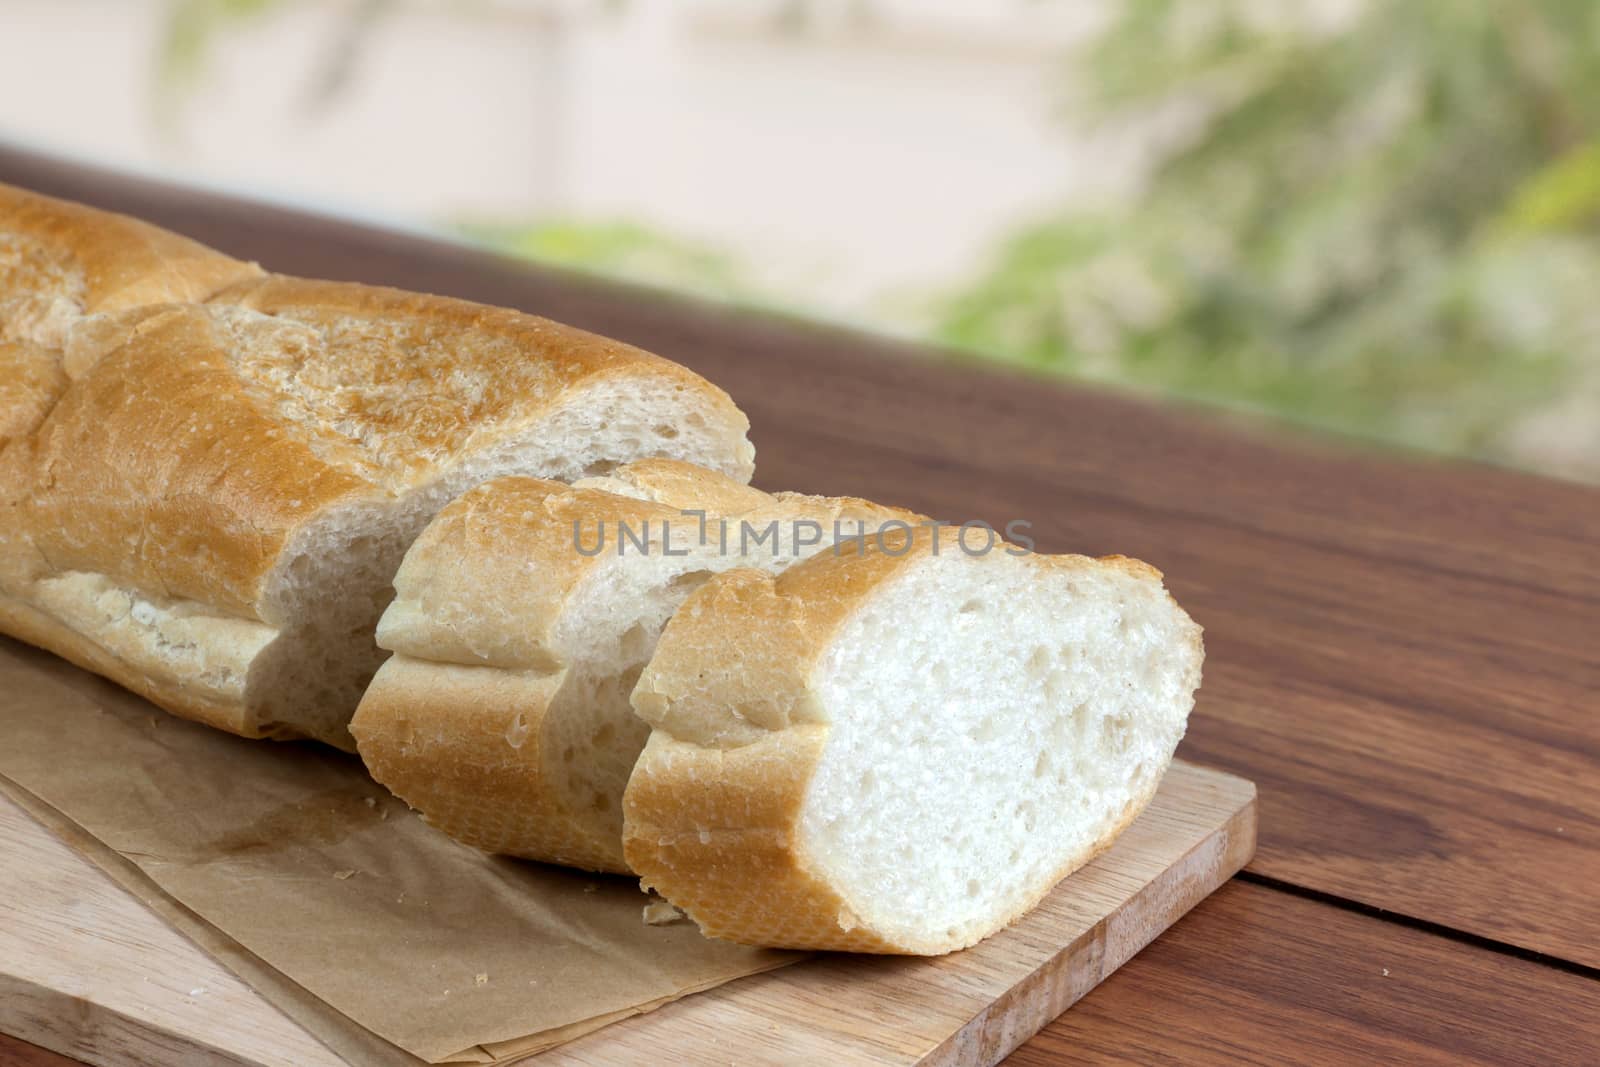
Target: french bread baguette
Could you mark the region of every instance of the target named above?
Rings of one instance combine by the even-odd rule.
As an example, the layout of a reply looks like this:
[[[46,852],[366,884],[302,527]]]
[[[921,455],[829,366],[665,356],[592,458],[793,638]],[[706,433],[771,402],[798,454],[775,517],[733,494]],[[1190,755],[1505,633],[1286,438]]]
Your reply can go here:
[[[764,493],[715,472],[671,460],[643,460],[571,485],[511,477],[481,485],[443,509],[410,549],[395,581],[397,592],[379,627],[379,644],[397,653],[377,672],[350,727],[370,772],[441,831],[487,851],[605,871],[627,871],[622,852],[622,793],[649,729],[629,707],[629,693],[676,605],[709,576],[739,565],[777,571],[833,543],[835,533],[873,532],[888,519],[916,521],[921,517],[853,499]]]
[[[644,884],[684,911],[709,935],[759,945],[888,953],[939,954],[971,945],[1021,916],[1063,877],[1104,849],[1150,800],[1184,730],[1202,665],[1201,631],[1164,591],[1158,571],[1131,559],[1013,554],[1002,547],[970,557],[952,542],[935,555],[930,530],[920,529],[897,543],[870,543],[864,552],[817,555],[777,576],[741,569],[710,578],[675,613],[633,693],[633,707],[653,728],[625,793],[625,858]]]
[[[437,509],[478,482],[511,472],[574,479],[644,455],[675,455],[747,480],[753,465],[745,418],[725,394],[685,369],[626,345],[518,312],[384,289],[273,276],[134,221],[5,189],[0,198],[0,552],[0,630],[56,652],[135,690],[171,711],[249,737],[310,737],[349,749],[348,721],[381,657],[372,636],[405,549]]]

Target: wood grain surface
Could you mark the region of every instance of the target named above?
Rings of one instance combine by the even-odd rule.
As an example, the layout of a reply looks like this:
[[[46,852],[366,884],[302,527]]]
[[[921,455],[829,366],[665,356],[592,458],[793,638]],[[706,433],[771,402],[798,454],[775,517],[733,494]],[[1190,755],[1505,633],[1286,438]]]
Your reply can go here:
[[[280,270],[403,285],[522,308],[631,341],[685,363],[726,388],[751,416],[762,487],[863,495],[957,520],[1030,521],[1041,549],[1138,555],[1165,570],[1177,597],[1208,630],[1206,680],[1184,755],[1254,778],[1262,787],[1263,837],[1254,869],[1282,880],[1600,967],[1600,835],[1600,491],[1505,472],[1314,447],[1284,436],[1242,432],[1213,417],[1104,392],[931,364],[908,347],[790,321],[743,315],[511,264],[463,247],[131,183],[116,184],[0,156],[0,177],[133,212]]]
[[[508,263],[458,246],[137,182],[0,149],[0,178],[133,212],[282,270],[403,285],[524,308],[628,339],[686,363],[724,385],[752,416],[761,486],[873,496],[956,519],[1029,520],[1043,549],[1138,554],[1161,567],[1179,598],[1208,630],[1206,680],[1183,755],[1243,773],[1261,785],[1261,846],[1252,870],[1273,879],[1590,968],[1600,960],[1600,672],[1600,491],[1507,472],[1320,443],[1254,421],[930,362],[918,348],[766,317],[738,314]],[[1213,1030],[1236,1027],[1315,1044],[1281,1000],[1215,1002]],[[1257,887],[1250,896],[1283,901],[1287,923],[1316,922],[1335,909]],[[1192,958],[1197,984],[1232,957],[1223,941]],[[1303,968],[1307,996],[1338,993],[1337,978]],[[1431,979],[1435,1009],[1455,993],[1445,967]],[[1374,938],[1410,936],[1402,927],[1367,919]],[[1400,1041],[1410,1015],[1387,1023]],[[1053,1029],[1083,1018],[1094,997]]]
[[[1294,1064],[1514,1065],[1593,1064],[1600,1046],[1600,982],[1552,967],[1237,881],[1215,894],[1008,1061],[1009,1067],[1040,1067],[1067,1063],[1122,1064],[1183,1063],[1191,1067]]]
[[[61,1055],[39,1046],[5,1034],[0,1034],[0,1067],[76,1067],[81,1062]]]
[[[670,1048],[674,1063],[710,1063],[737,1049],[738,1062],[758,1067],[803,1063],[968,1067],[995,1062],[1097,984],[1237,871],[1254,850],[1254,786],[1231,775],[1179,763],[1169,770],[1154,801],[1109,851],[1065,881],[1020,922],[970,950],[935,959],[825,955],[695,995],[641,1017],[624,1020],[540,1056],[540,1064],[648,1067]],[[202,1062],[271,1067],[337,1067],[338,1056],[7,798],[0,799],[0,901],[8,902],[0,933],[0,1029],[100,1064]],[[516,1055],[529,1044],[517,1040],[490,1050],[500,1057]],[[420,1062],[394,1048],[394,1063]]]

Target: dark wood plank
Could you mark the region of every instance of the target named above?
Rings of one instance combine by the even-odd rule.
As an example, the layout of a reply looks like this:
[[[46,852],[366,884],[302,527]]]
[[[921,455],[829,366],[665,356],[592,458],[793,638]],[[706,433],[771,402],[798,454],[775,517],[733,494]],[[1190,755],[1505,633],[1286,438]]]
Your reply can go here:
[[[1235,880],[1214,895],[1009,1058],[1008,1067],[1072,1064],[1345,1064],[1358,1063],[1538,1065],[1594,1063],[1600,1052],[1600,981]]]
[[[71,1059],[44,1048],[5,1034],[0,1034],[0,1067],[77,1067],[80,1061]]]
[[[909,347],[763,316],[742,315],[505,262],[462,247],[131,181],[0,150],[0,178],[140,214],[281,270],[397,284],[525,308],[633,341],[686,363],[727,387],[753,418],[763,486],[872,496],[955,519],[1028,520],[1042,549],[1136,554],[1164,568],[1178,597],[1207,628],[1208,676],[1183,754],[1252,777],[1261,785],[1262,845],[1253,870],[1287,881],[1590,965],[1600,965],[1600,788],[1600,491],[1493,470],[1319,446],[1256,426],[1109,393],[930,364]]]

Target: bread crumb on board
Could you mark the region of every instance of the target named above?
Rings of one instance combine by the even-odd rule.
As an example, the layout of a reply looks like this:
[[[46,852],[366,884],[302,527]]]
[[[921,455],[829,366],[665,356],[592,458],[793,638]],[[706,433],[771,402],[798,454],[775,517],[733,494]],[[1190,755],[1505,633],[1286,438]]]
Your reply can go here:
[[[651,894],[651,898],[643,909],[643,922],[648,925],[667,925],[680,921],[685,917],[683,912],[669,902],[655,894]]]
[[[346,869],[334,872],[333,877],[338,880],[347,880],[355,875],[357,871],[353,869]]]
[[[475,984],[479,986],[487,985],[489,978],[487,973],[480,972],[475,975]]]

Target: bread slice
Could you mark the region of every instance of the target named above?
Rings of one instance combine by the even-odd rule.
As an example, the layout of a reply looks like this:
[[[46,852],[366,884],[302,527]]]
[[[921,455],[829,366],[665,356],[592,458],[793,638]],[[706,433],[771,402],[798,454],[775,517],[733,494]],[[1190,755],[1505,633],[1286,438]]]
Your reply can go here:
[[[708,935],[759,945],[888,953],[938,954],[969,946],[1023,915],[1059,880],[1104,849],[1150,800],[1183,733],[1202,665],[1201,631],[1165,592],[1158,572],[1137,560],[1024,554],[1004,546],[969,556],[947,530],[936,554],[930,529],[846,555],[818,555],[777,577],[748,569],[707,581],[675,614],[633,695],[634,708],[654,727],[625,794],[625,857],[643,883],[689,914]]]
[[[396,653],[377,673],[351,726],[371,774],[448,834],[485,850],[599,870],[624,871],[621,800],[626,781],[649,730],[629,707],[629,693],[663,626],[681,601],[712,574],[741,565],[776,571],[833,542],[836,521],[845,535],[893,518],[920,518],[856,500],[763,493],[714,472],[669,460],[644,460],[571,486],[524,478],[499,480],[476,488],[443,510],[410,550],[396,580],[398,595],[382,619],[378,642]]]
[[[104,674],[179,714],[250,737],[310,737],[353,749],[347,723],[382,656],[372,638],[404,550],[442,504],[477,483],[512,472],[575,479],[651,454],[691,459],[747,480],[753,466],[747,421],[725,394],[682,367],[619,343],[518,312],[378,288],[270,276],[134,221],[9,193],[0,196],[0,248],[6,285],[0,303],[0,629]]]

